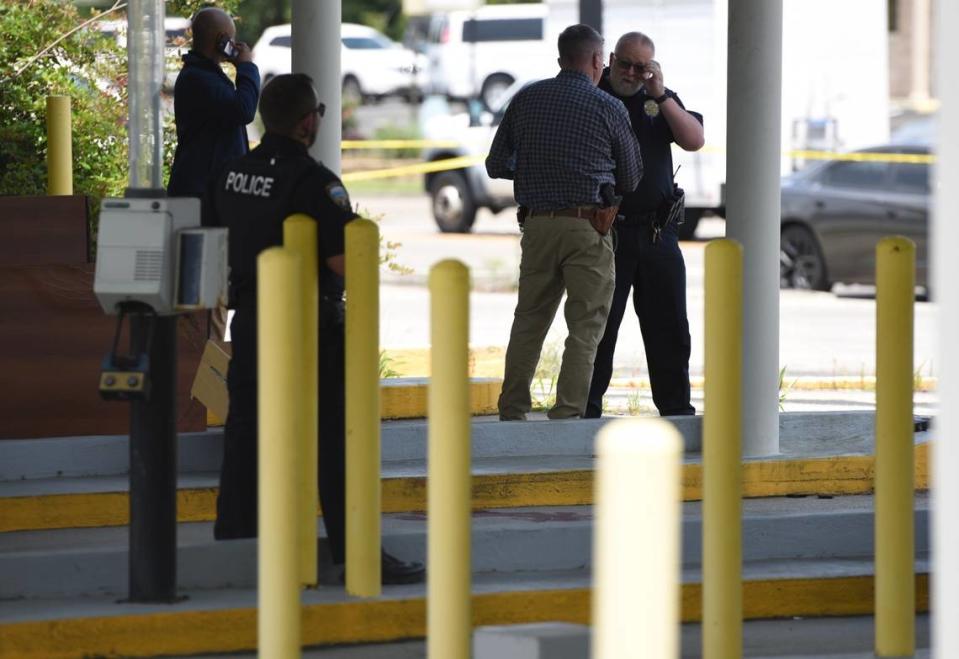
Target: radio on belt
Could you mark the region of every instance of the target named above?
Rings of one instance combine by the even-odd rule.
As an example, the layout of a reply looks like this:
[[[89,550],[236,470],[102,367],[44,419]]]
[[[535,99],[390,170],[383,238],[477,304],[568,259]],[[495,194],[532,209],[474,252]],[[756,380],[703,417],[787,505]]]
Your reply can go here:
[[[227,302],[228,253],[226,228],[200,227],[200,201],[194,198],[129,198],[104,199],[101,208],[98,232],[94,292],[104,312],[118,316],[113,348],[103,361],[99,392],[104,398],[127,400],[133,398],[146,399],[149,395],[149,356],[153,331],[148,328],[146,345],[137,347],[131,354],[122,355],[117,352],[124,317],[131,314],[142,314],[152,326],[157,315],[170,315],[201,309],[211,309]]]

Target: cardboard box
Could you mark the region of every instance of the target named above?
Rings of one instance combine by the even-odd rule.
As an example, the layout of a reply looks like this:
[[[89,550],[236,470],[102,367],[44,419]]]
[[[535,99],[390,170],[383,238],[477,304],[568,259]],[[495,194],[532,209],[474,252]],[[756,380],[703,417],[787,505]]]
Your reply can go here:
[[[222,425],[227,418],[229,402],[226,380],[231,354],[231,344],[211,339],[206,342],[196,373],[191,390],[191,396],[207,408],[207,425]]]

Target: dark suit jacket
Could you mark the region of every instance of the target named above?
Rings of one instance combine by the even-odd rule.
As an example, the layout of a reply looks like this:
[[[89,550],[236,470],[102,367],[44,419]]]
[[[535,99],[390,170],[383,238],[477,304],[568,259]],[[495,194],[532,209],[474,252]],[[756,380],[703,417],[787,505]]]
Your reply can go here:
[[[254,63],[239,63],[236,68],[236,85],[229,79],[218,64],[190,50],[183,58],[184,65],[174,86],[174,109],[177,137],[177,143],[168,188],[169,196],[203,196],[208,178],[216,173],[227,161],[245,154],[249,151],[246,127],[254,118],[260,90],[260,75]]]

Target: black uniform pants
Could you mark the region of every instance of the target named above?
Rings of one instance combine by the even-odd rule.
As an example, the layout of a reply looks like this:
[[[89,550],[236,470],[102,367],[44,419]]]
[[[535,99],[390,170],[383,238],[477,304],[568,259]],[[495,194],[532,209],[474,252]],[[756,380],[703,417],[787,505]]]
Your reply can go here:
[[[231,324],[232,356],[227,378],[230,400],[224,440],[224,455],[221,471],[214,536],[219,539],[253,537],[257,536],[257,444],[258,426],[257,403],[257,345],[255,308],[237,309]],[[343,563],[345,554],[345,432],[344,345],[343,326],[341,322],[321,323],[319,349],[319,404],[318,474],[320,501],[333,563]]]
[[[586,419],[602,416],[602,399],[609,385],[613,369],[613,359],[619,330],[632,287],[634,308],[638,317],[647,359],[653,400],[661,416],[688,415],[696,413],[691,404],[688,366],[690,354],[690,338],[686,307],[686,272],[675,226],[671,225],[664,230],[656,244],[652,244],[650,224],[631,222],[628,217],[626,222],[616,223],[615,288],[604,335],[598,347],[585,415]]]

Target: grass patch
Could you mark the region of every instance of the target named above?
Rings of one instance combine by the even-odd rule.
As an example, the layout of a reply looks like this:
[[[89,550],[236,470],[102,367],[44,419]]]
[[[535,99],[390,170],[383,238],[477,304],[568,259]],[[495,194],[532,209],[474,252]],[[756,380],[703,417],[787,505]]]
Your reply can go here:
[[[426,194],[424,187],[422,174],[384,179],[378,179],[362,181],[355,181],[345,184],[352,195],[416,196]]]

